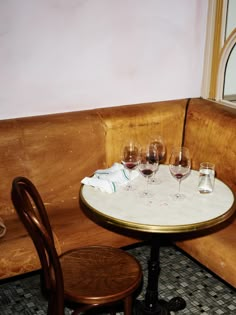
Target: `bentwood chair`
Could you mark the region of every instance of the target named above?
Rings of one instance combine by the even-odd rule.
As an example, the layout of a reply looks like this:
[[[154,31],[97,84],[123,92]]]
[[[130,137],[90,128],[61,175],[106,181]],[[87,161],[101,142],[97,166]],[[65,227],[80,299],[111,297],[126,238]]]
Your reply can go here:
[[[42,269],[43,290],[47,293],[48,303],[48,315],[64,315],[67,303],[73,310],[73,315],[77,315],[93,307],[106,306],[111,310],[115,309],[116,305],[123,301],[124,305],[124,315],[130,315],[132,312],[132,300],[134,292],[140,285],[142,278],[142,273],[140,265],[136,259],[121,249],[104,246],[91,246],[78,248],[64,253],[58,256],[54,242],[53,234],[47,213],[43,202],[36,188],[31,181],[24,177],[18,177],[13,180],[11,196],[15,208],[20,218],[32,239],[39,257]],[[111,314],[115,314],[114,310]]]

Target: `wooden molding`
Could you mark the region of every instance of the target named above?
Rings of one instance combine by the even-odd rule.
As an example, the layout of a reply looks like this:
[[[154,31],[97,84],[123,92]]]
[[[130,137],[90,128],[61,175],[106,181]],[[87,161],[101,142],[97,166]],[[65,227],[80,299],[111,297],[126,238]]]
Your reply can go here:
[[[209,98],[214,99],[215,99],[216,95],[217,77],[219,64],[220,58],[219,60],[221,47],[222,33],[222,26],[223,8],[225,1],[220,0],[216,0],[215,3],[215,20],[214,33],[213,50],[212,55],[211,72],[210,87],[209,94]]]

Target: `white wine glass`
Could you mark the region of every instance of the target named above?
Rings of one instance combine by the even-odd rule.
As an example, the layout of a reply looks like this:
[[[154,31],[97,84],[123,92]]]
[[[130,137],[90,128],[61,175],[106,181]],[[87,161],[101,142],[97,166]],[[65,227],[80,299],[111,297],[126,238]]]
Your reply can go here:
[[[136,169],[139,163],[140,157],[140,149],[138,144],[132,140],[130,140],[122,147],[121,158],[121,162],[128,171],[128,182],[126,186],[125,185],[125,190],[131,191],[136,189],[135,188],[131,183],[131,172]]]
[[[158,153],[158,158],[159,164],[163,162],[165,158],[166,154],[166,146],[162,136],[158,135],[153,139],[151,140],[150,144],[155,146]],[[156,171],[153,176],[151,180],[150,179],[150,184],[157,185],[161,183],[161,180],[158,178],[156,176],[157,171]]]
[[[145,190],[141,192],[141,197],[145,197],[150,198],[154,195],[149,191],[149,182],[151,178],[158,168],[158,153],[154,145],[148,145],[145,149],[141,149],[140,156],[140,161],[138,165],[138,169],[141,174],[145,177],[146,181],[146,188]]]
[[[172,176],[177,180],[179,185],[178,192],[173,196],[174,200],[181,200],[185,198],[186,197],[184,194],[180,193],[180,188],[182,180],[186,178],[189,174],[191,169],[191,161],[190,156],[189,149],[185,147],[177,147],[172,150],[169,162],[169,169]]]

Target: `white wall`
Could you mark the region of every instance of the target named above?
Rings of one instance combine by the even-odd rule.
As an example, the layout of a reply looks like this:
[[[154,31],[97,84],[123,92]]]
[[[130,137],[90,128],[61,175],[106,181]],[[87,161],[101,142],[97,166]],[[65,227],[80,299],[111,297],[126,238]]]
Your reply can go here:
[[[157,101],[200,96],[202,76],[208,1],[203,0],[47,0],[0,0],[0,119],[77,110],[153,101]]]

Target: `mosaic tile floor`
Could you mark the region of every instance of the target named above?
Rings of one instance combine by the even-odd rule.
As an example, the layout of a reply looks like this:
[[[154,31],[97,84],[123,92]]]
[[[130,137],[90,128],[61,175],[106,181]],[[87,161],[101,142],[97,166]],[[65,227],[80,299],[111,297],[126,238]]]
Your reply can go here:
[[[184,310],[178,312],[178,315],[184,314],[211,315],[219,315],[223,314],[230,315],[236,314],[236,293],[234,289],[221,281],[177,249],[171,246],[161,248],[160,258],[161,270],[159,290],[161,298],[168,300],[177,295],[181,295],[186,300],[187,306]],[[0,283],[0,315],[46,315],[47,303],[42,296],[40,292],[39,278],[39,274],[35,274],[22,278],[24,279]],[[142,299],[147,280],[147,267],[146,260],[149,255],[149,246],[143,245],[129,250],[129,252],[136,256],[142,265],[144,274],[144,282],[143,289],[137,298]],[[66,308],[66,314],[70,314],[70,310]],[[92,313],[96,315],[100,313],[97,311]],[[122,315],[122,312],[116,315]]]

